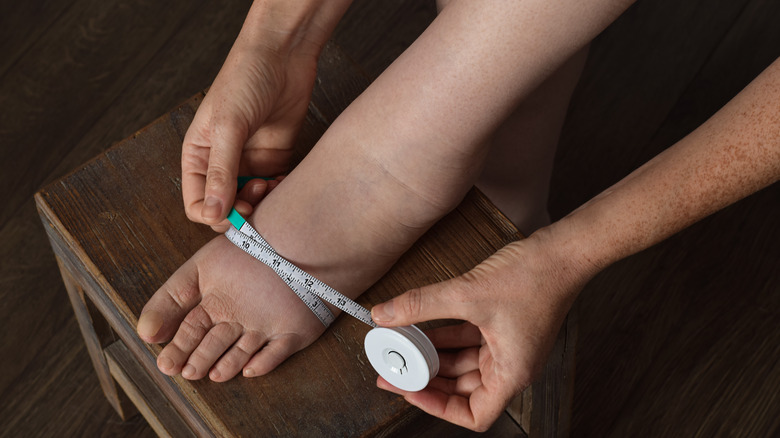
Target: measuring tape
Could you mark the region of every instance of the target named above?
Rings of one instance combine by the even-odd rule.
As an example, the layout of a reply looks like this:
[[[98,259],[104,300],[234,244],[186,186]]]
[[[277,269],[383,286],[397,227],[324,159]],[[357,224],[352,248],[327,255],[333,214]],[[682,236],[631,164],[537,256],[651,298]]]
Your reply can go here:
[[[335,318],[331,311],[322,303],[321,298],[372,327],[376,327],[369,311],[352,300],[301,269],[278,254],[246,220],[233,209],[227,218],[233,226],[224,234],[233,243],[256,259],[273,269],[320,320],[327,328]]]
[[[335,317],[328,307],[321,301],[324,300],[373,328],[366,336],[364,344],[369,361],[378,373],[390,383],[398,388],[409,391],[418,391],[424,388],[437,373],[439,368],[439,360],[434,346],[421,330],[415,326],[380,328],[372,320],[370,311],[313,276],[304,271],[277,253],[271,246],[234,208],[227,217],[232,225],[225,235],[230,241],[253,257],[271,268],[293,291],[327,328],[334,321]]]

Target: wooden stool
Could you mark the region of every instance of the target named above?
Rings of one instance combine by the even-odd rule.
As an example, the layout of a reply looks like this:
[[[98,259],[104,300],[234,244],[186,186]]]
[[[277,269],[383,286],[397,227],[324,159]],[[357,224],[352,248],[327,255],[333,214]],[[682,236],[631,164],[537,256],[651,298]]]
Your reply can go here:
[[[238,377],[226,383],[169,378],[156,369],[156,356],[162,348],[142,342],[134,330],[143,305],[174,271],[215,235],[209,228],[186,220],[181,198],[180,150],[183,137],[201,100],[200,94],[37,194],[36,203],[58,261],[69,296],[104,393],[123,420],[140,411],[160,436],[185,436],[470,436],[471,432],[422,413],[401,398],[375,387],[376,374],[365,357],[362,341],[369,327],[348,316],[342,316],[311,346],[293,356],[267,376],[249,379]],[[478,191],[472,191],[458,208],[432,228],[378,283],[357,300],[367,308],[409,289],[462,274],[506,244],[521,237],[513,225]],[[575,323],[569,317],[542,378],[515,401],[489,432],[494,436],[562,436],[568,433],[573,374]],[[330,44],[321,57],[319,76],[301,138],[299,158],[311,146],[344,107],[368,84],[366,78]]]

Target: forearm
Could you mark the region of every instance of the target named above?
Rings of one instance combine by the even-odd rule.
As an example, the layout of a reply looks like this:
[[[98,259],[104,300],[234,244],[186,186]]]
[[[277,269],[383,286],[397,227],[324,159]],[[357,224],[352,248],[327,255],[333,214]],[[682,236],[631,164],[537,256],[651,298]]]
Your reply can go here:
[[[777,60],[729,103],[698,129],[550,228],[552,233],[569,254],[578,254],[585,264],[599,269],[657,243],[710,214],[778,180],[780,173],[780,60]]]
[[[328,39],[339,21],[353,0],[303,0],[299,1],[277,0],[256,0],[251,7],[237,40],[237,45],[255,49],[268,49],[277,53],[286,53],[297,50],[301,51],[308,55],[317,54]]]

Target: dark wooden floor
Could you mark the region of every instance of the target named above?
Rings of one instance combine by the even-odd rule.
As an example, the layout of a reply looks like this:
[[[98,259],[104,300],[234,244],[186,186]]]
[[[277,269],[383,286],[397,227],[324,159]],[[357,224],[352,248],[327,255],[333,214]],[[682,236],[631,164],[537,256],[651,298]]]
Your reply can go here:
[[[154,434],[141,418],[122,424],[102,397],[32,201],[33,193],[210,84],[236,35],[249,4],[248,0],[196,1],[76,0],[69,2],[0,2],[0,263],[0,436],[149,436]],[[573,436],[780,436],[780,188],[777,184],[709,218],[661,244],[609,268],[586,287],[579,302],[581,319],[573,421]],[[780,54],[780,2],[773,0],[641,0],[594,42],[586,70],[575,94],[559,148],[551,198],[551,213],[559,218],[695,128]],[[374,77],[423,30],[435,13],[429,1],[401,0],[379,2],[357,1],[334,36],[336,42]]]

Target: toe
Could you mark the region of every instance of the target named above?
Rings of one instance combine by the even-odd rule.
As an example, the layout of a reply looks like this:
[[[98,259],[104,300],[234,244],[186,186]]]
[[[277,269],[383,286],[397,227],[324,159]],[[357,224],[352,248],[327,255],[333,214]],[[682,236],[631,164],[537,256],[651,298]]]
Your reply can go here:
[[[207,312],[200,306],[196,306],[183,320],[171,342],[163,348],[157,360],[158,368],[164,373],[168,375],[175,375],[181,373],[182,369],[189,359],[191,355],[200,344],[206,335],[214,325],[211,320]]]
[[[303,343],[299,336],[290,334],[272,340],[251,358],[244,368],[244,377],[250,377],[261,376],[266,374],[274,369],[286,359],[303,347]]]
[[[262,200],[268,191],[269,183],[263,179],[257,178],[249,181],[239,192],[236,196],[236,199],[243,201],[251,205],[256,205]]]
[[[251,358],[263,345],[266,341],[266,337],[255,331],[250,331],[243,334],[238,340],[216,363],[209,374],[210,379],[217,382],[223,382],[231,379],[241,372],[244,366],[248,363]]]
[[[180,267],[152,297],[143,308],[137,324],[137,332],[144,341],[151,343],[159,343],[168,341],[177,331],[181,322],[190,311],[200,302],[201,296],[198,284],[198,275],[197,266],[192,259]]]
[[[196,380],[205,377],[207,373],[228,348],[238,340],[242,333],[243,329],[239,324],[223,322],[213,327],[206,335],[190,356],[182,370],[182,377],[192,380]]]

